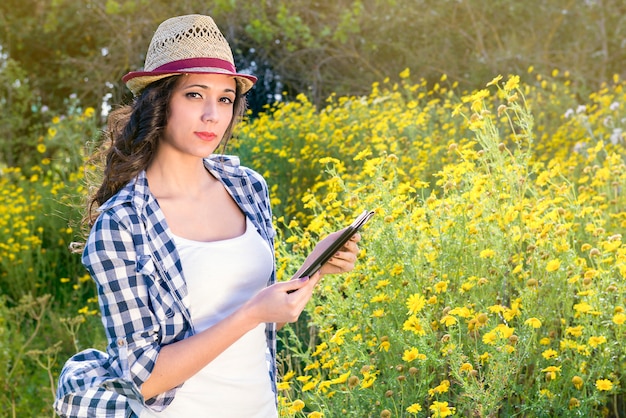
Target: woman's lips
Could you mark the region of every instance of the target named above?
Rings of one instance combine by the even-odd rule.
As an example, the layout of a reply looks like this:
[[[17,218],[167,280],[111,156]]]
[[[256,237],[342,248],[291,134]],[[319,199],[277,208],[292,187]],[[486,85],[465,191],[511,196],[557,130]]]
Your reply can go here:
[[[211,141],[217,138],[217,136],[215,133],[202,131],[197,131],[193,133],[204,141]]]

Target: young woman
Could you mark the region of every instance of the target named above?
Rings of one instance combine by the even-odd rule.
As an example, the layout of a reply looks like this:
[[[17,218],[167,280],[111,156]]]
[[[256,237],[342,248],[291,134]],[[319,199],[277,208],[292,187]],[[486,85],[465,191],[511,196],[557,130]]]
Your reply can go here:
[[[143,71],[128,73],[123,79],[135,96],[132,105],[118,109],[109,116],[109,140],[103,182],[92,198],[90,208],[99,206],[83,255],[83,261],[97,285],[100,307],[108,341],[106,353],[90,349],[74,355],[61,372],[55,408],[61,416],[154,417],[277,417],[275,375],[275,325],[295,321],[311,297],[314,287],[324,274],[350,271],[356,261],[358,234],[313,277],[275,283],[274,232],[266,183],[258,173],[239,165],[237,157],[214,154],[220,144],[224,144],[245,108],[245,95],[257,78],[236,72],[230,48],[210,16],[190,15],[170,19],[160,24],[151,41]]]

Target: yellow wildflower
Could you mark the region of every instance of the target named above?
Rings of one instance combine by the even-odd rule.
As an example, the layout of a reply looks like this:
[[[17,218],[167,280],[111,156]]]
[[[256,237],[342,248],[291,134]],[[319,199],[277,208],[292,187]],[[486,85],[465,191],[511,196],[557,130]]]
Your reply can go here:
[[[435,395],[436,394],[440,394],[448,392],[449,388],[450,388],[450,384],[449,380],[443,380],[439,385],[433,388],[428,390],[428,392],[431,397]]]
[[[302,400],[298,399],[294,401],[293,401],[290,407],[289,408],[290,413],[294,413],[300,411],[304,408],[305,404]]]
[[[468,373],[475,369],[474,368],[471,363],[466,363],[468,362],[461,364],[459,371]]]
[[[486,250],[482,250],[479,254],[479,257],[483,259],[493,258],[495,255],[495,251],[491,249],[484,249]]]
[[[448,286],[448,282],[444,281],[439,281],[439,282],[435,284],[435,292],[438,293],[445,293],[447,290]]]
[[[444,402],[434,401],[432,405],[428,408],[433,412],[432,418],[442,418],[453,415],[457,410],[453,407],[449,407],[448,402]]]
[[[519,87],[520,79],[519,75],[511,75],[505,84],[504,87],[505,92],[509,92]]]
[[[574,376],[572,379],[572,384],[579,390],[581,389],[584,383],[583,379],[579,376]]]
[[[561,264],[561,261],[558,259],[554,259],[550,261],[549,261],[546,266],[546,271],[549,272],[553,272],[559,269]]]
[[[531,327],[536,329],[541,327],[542,326],[542,322],[538,319],[534,317],[530,318],[525,321],[525,325],[529,325]]]
[[[578,304],[575,304],[573,309],[580,313],[589,313],[592,309],[592,307],[586,302],[582,302]]]
[[[418,403],[413,403],[415,404],[411,404],[406,410],[408,413],[412,414],[416,414],[421,411],[422,411],[422,408],[420,404]]]
[[[426,355],[422,353],[421,352],[420,354],[418,349],[414,347],[410,348],[412,349],[405,350],[402,359],[407,362],[411,362],[417,359],[422,360],[426,360]]]
[[[403,330],[407,331],[411,331],[418,335],[425,335],[425,331],[419,319],[415,315],[411,315],[404,323],[403,326]]]
[[[410,314],[414,314],[417,313],[423,309],[426,303],[425,297],[419,294],[415,293],[409,297],[406,303],[406,305]]]
[[[558,352],[553,349],[546,349],[542,354],[543,357],[548,360],[549,359],[554,358],[558,356]]]
[[[588,343],[591,347],[595,348],[604,343],[606,343],[607,339],[603,336],[593,336],[589,338]]]
[[[613,316],[612,321],[617,325],[623,325],[626,321],[626,314],[622,313],[618,313]]]
[[[610,380],[606,379],[600,379],[596,380],[596,388],[600,391],[608,391],[612,390],[613,386],[613,384]]]

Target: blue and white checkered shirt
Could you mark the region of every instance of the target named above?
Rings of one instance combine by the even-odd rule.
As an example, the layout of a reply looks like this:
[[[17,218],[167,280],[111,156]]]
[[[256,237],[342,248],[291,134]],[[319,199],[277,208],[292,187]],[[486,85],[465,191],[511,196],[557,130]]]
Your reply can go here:
[[[68,360],[61,373],[54,407],[61,417],[133,417],[132,404],[146,405],[157,411],[164,409],[174,398],[177,387],[144,402],[139,388],[150,376],[161,346],[189,337],[194,331],[189,312],[187,289],[180,260],[172,237],[166,226],[163,213],[149,190],[144,171],[99,208],[101,212],[90,233],[83,255],[83,262],[96,282],[102,318],[108,341],[106,353],[93,349],[82,351]],[[239,165],[239,158],[230,156],[212,156],[204,160],[207,170],[221,181],[244,213],[252,222],[273,251],[275,232],[273,228],[269,196],[265,180],[254,171]],[[267,323],[266,333],[269,350],[270,377],[275,394],[276,358],[276,324]],[[268,280],[269,285],[275,282],[275,268]]]

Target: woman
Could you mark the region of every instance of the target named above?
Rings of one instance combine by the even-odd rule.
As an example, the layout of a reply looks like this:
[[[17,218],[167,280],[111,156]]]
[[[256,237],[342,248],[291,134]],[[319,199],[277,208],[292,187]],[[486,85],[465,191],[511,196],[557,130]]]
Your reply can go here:
[[[97,285],[100,306],[108,340],[107,353],[89,349],[70,358],[61,373],[55,407],[60,416],[163,417],[276,417],[275,354],[276,324],[295,321],[311,297],[314,287],[324,274],[351,271],[356,260],[358,235],[312,277],[275,283],[273,229],[266,182],[258,173],[239,165],[238,158],[213,154],[229,138],[235,121],[244,114],[246,94],[257,78],[236,72],[230,48],[210,16],[190,15],[170,19],[160,24],[151,41],[143,71],[128,73],[123,79],[136,97],[132,105],[113,112],[109,119],[110,147],[107,152],[103,183],[92,198],[91,207],[99,206],[99,215],[94,222],[82,258]]]

